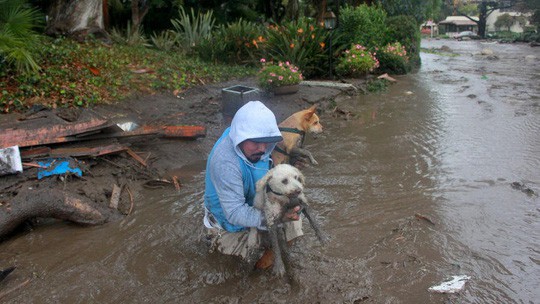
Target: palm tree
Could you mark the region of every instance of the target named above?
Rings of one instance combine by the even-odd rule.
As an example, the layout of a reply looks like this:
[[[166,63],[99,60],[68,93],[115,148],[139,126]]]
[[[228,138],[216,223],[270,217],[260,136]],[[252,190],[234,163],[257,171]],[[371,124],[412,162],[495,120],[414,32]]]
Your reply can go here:
[[[39,36],[32,30],[41,23],[37,10],[28,6],[24,0],[0,0],[0,69],[8,67],[14,67],[19,73],[26,73],[36,71],[40,68],[35,59],[36,54],[35,52]]]

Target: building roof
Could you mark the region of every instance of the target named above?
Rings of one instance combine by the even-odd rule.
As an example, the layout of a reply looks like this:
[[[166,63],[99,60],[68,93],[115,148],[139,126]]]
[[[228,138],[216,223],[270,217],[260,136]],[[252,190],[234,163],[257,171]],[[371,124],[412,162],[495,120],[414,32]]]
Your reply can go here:
[[[475,22],[464,16],[449,16],[444,20],[439,22],[439,24],[445,24],[464,25],[477,25]],[[476,17],[470,17],[476,20],[478,20],[478,18]]]

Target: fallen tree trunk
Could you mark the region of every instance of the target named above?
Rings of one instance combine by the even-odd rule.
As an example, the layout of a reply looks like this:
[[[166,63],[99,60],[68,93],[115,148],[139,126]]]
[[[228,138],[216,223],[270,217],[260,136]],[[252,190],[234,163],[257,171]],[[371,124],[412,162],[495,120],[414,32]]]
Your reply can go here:
[[[19,225],[28,220],[35,218],[53,218],[72,222],[84,225],[100,225],[113,220],[121,218],[121,215],[116,211],[100,205],[84,197],[74,194],[55,189],[41,189],[37,190],[21,190],[15,197],[9,201],[0,201],[0,240],[16,229]]]

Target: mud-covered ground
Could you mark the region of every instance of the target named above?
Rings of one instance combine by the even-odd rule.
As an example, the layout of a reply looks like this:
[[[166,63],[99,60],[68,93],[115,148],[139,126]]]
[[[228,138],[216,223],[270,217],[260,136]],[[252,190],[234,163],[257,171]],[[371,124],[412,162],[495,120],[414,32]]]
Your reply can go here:
[[[330,245],[323,247],[317,242],[311,229],[304,229],[305,235],[291,247],[290,276],[284,279],[275,278],[270,271],[258,271],[235,258],[209,252],[204,240],[202,203],[205,159],[213,143],[227,124],[220,112],[220,89],[235,84],[254,85],[250,79],[196,88],[180,96],[147,96],[124,103],[92,109],[104,116],[121,119],[125,116],[148,123],[205,125],[207,137],[192,141],[146,137],[121,140],[151,164],[146,169],[125,153],[87,160],[88,167],[83,178],[35,180],[36,169],[30,169],[21,176],[0,177],[2,200],[25,189],[39,187],[47,189],[67,191],[107,206],[113,183],[127,183],[129,191],[122,191],[121,213],[130,213],[108,224],[90,227],[43,221],[32,229],[28,225],[0,244],[0,270],[12,265],[18,267],[0,286],[0,301],[14,303],[300,303],[537,303],[539,279],[539,155],[540,113],[538,84],[540,49],[520,44],[499,44],[493,41],[423,40],[422,66],[417,73],[394,77],[398,80],[383,93],[365,95],[318,87],[303,87],[294,95],[261,97],[276,114],[278,120],[313,103],[320,103],[324,132],[316,137],[308,136],[305,144],[320,164],[304,168],[307,196],[323,228],[331,237]],[[428,289],[455,275],[467,275],[469,279],[462,290],[453,294],[432,293]],[[178,192],[170,185],[147,182],[177,175],[182,185]],[[66,111],[61,116],[75,118],[77,113]]]
[[[50,110],[30,110],[24,113],[17,113],[0,116],[0,125],[3,129],[22,128],[39,128],[60,123],[69,123],[81,122],[91,118],[106,118],[114,122],[135,122],[140,125],[197,125],[206,127],[206,136],[195,140],[167,138],[149,135],[107,140],[82,141],[69,144],[47,145],[52,148],[86,147],[104,145],[115,142],[128,146],[148,164],[146,168],[126,152],[117,153],[95,157],[75,157],[76,165],[83,171],[82,178],[73,174],[59,175],[37,179],[38,167],[26,167],[21,174],[0,176],[0,199],[5,209],[22,189],[42,190],[55,189],[103,206],[109,206],[114,184],[122,187],[118,209],[120,214],[126,215],[145,202],[138,201],[138,194],[142,188],[166,187],[175,192],[173,176],[177,176],[181,185],[182,177],[192,174],[183,170],[175,170],[191,163],[203,161],[208,154],[213,144],[231,120],[222,113],[222,89],[239,84],[246,86],[255,87],[254,79],[249,78],[197,87],[180,93],[176,96],[170,94],[142,96],[125,100],[115,104],[97,106],[90,109],[65,108]],[[260,98],[276,115],[278,122],[299,110],[318,103],[321,111],[327,110],[334,97],[344,93],[352,95],[360,93],[350,89],[340,89],[310,86],[302,86],[297,94],[275,96],[261,91]],[[31,221],[32,225],[20,226],[23,232],[31,227],[36,228],[40,221],[50,222],[46,219],[37,218]],[[49,198],[46,191],[40,191],[40,197],[35,197],[36,201],[44,203],[55,198]],[[41,159],[37,158],[25,162],[36,163]],[[356,80],[355,85],[362,85],[364,81]],[[14,233],[21,233],[20,229]]]

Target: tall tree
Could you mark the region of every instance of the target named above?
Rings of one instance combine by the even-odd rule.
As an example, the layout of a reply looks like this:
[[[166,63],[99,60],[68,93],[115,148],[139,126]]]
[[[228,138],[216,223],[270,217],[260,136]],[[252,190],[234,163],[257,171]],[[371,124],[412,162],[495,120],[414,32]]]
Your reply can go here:
[[[131,6],[132,30],[134,33],[138,32],[141,24],[144,18],[148,12],[150,7],[150,1],[142,0],[131,0]]]
[[[406,15],[414,17],[418,24],[420,24],[429,19],[433,19],[438,16],[442,0],[377,0],[377,3],[381,5],[385,10],[389,16]]]
[[[510,27],[513,25],[514,21],[514,19],[507,13],[506,13],[497,17],[497,19],[494,25],[495,25],[496,28],[499,28],[506,27],[508,31],[510,31]]]
[[[487,19],[492,12],[498,9],[510,8],[516,4],[520,0],[508,1],[509,0],[501,1],[493,1],[483,0],[478,3],[478,21],[465,13],[461,11],[459,6],[454,6],[456,11],[458,14],[466,17],[470,20],[474,22],[478,25],[478,35],[484,39],[486,35],[486,27]],[[450,1],[449,5],[454,5],[453,0],[448,0]]]
[[[48,15],[49,17],[46,29],[46,33],[50,35],[63,35],[79,39],[85,39],[89,34],[93,34],[104,37],[109,37],[104,29],[103,14],[103,0],[55,0],[49,8]]]

